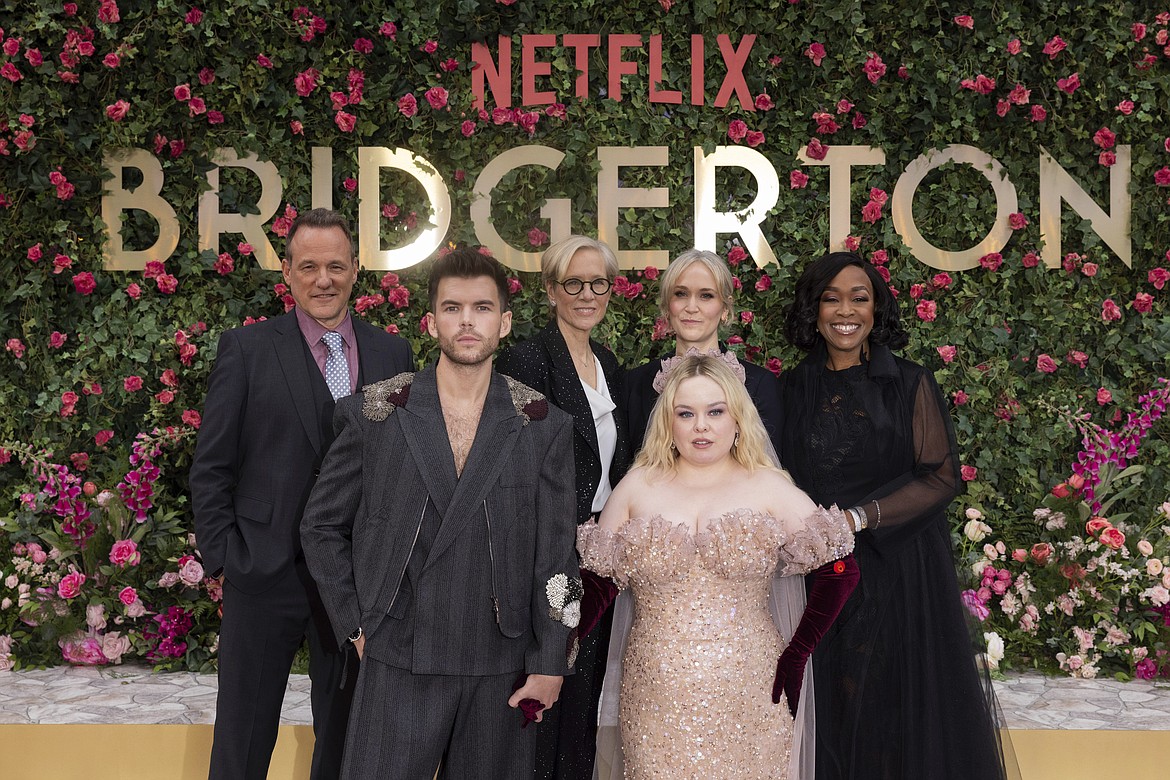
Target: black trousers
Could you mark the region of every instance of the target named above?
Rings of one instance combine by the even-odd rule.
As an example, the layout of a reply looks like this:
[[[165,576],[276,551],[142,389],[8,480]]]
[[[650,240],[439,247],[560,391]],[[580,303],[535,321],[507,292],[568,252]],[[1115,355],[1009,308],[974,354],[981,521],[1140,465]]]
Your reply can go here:
[[[348,780],[431,780],[438,769],[441,780],[510,780],[532,776],[535,751],[535,728],[522,729],[522,712],[507,705],[519,672],[490,676],[422,675],[388,665],[368,656],[361,661],[347,742],[342,776]]]
[[[260,595],[244,593],[225,579],[223,591],[223,612],[219,648],[219,686],[209,780],[265,780],[277,737],[281,708],[294,656],[307,636],[310,655],[311,701],[315,740],[311,771],[311,780],[332,780],[339,777],[355,674],[351,672],[345,688],[346,653],[356,656],[351,648],[338,649],[313,582],[302,563],[289,571],[277,585]]]

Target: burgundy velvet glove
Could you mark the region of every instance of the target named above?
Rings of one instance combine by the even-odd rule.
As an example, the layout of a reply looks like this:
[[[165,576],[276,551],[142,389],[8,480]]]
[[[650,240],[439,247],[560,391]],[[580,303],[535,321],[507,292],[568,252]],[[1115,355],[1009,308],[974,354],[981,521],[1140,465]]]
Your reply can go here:
[[[772,690],[772,702],[777,705],[785,693],[790,711],[794,718],[798,708],[800,692],[807,660],[838,614],[859,580],[860,571],[852,554],[837,561],[824,565],[814,572],[815,576],[801,620],[788,645],[778,658]]]
[[[521,728],[524,729],[531,723],[535,722],[537,714],[543,710],[544,706],[538,699],[526,698],[519,701],[519,706],[522,716]],[[512,690],[514,692],[523,686],[527,680],[527,674],[521,673],[514,683]]]
[[[609,579],[586,569],[581,569],[580,574],[582,581],[584,593],[581,600],[581,615],[578,631],[579,638],[583,639],[594,629],[616,597],[618,590],[617,586]]]

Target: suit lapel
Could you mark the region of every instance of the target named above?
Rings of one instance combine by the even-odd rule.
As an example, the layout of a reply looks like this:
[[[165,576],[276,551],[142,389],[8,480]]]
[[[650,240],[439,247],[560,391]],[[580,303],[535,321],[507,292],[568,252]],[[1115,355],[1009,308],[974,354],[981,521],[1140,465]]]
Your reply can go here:
[[[434,365],[416,374],[411,385],[409,399],[406,405],[395,412],[400,415],[400,424],[408,446],[415,459],[429,495],[440,516],[445,518],[456,489],[457,482],[453,457],[437,391]]]
[[[313,394],[305,351],[304,338],[301,332],[294,312],[290,312],[278,321],[275,328],[274,348],[299,418],[315,452],[320,456],[322,443],[318,413],[313,404]]]
[[[557,405],[572,416],[575,429],[589,445],[595,456],[599,458],[599,445],[591,407],[562,334],[554,321],[541,334],[552,367],[551,376],[552,389],[551,396],[557,400]]]
[[[434,560],[454,541],[469,522],[483,522],[478,506],[493,486],[517,441],[524,421],[516,412],[506,381],[503,376],[493,371],[492,380],[469,455],[463,471],[455,485],[454,492],[444,514],[444,519],[431,548],[429,560]],[[448,460],[453,462],[449,444],[444,434]]]
[[[358,390],[365,384],[375,382],[392,376],[387,352],[382,349],[378,339],[368,337],[367,324],[351,316],[355,336],[358,346],[359,365]]]

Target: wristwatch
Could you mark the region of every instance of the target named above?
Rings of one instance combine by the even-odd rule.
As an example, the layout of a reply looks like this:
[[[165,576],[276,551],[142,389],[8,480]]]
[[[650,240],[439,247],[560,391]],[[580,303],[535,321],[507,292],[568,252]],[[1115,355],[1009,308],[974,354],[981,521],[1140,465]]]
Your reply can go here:
[[[352,643],[356,643],[363,635],[363,629],[359,626],[355,631],[348,636],[348,641]]]

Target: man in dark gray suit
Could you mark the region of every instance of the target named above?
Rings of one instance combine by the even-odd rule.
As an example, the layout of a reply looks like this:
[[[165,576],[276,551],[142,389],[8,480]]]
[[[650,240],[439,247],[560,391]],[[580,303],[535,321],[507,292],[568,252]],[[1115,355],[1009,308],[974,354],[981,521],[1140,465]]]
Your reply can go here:
[[[309,642],[315,741],[311,778],[335,778],[339,773],[352,687],[342,690],[345,643],[336,644],[301,553],[299,528],[302,512],[333,436],[332,419],[335,399],[350,394],[356,387],[410,370],[412,360],[407,342],[350,316],[348,303],[358,269],[346,220],[333,212],[319,208],[300,215],[290,228],[282,271],[296,304],[293,313],[225,332],[220,339],[190,477],[197,542],[207,571],[223,578],[223,616],[219,646],[219,691],[209,777],[236,780],[265,778],[276,738],[282,701],[294,655],[306,636]]]
[[[442,351],[436,365],[377,384],[338,404],[337,437],[305,512],[301,531],[307,562],[318,584],[338,641],[354,643],[362,659],[342,771],[345,777],[429,780],[440,765],[444,778],[521,778],[533,775],[534,733],[516,708],[536,720],[557,700],[563,676],[572,672],[581,593],[575,543],[572,419],[534,390],[492,370],[493,353],[511,325],[506,274],[497,261],[472,249],[458,249],[438,259],[431,271],[426,325]]]

